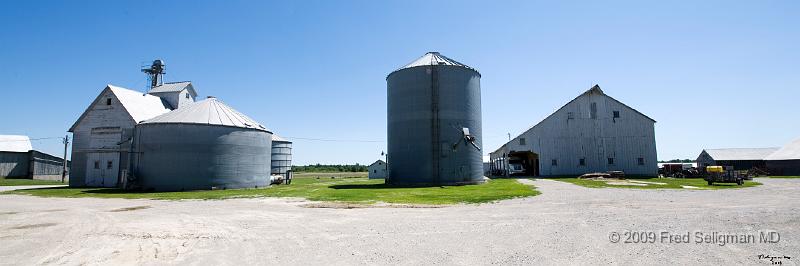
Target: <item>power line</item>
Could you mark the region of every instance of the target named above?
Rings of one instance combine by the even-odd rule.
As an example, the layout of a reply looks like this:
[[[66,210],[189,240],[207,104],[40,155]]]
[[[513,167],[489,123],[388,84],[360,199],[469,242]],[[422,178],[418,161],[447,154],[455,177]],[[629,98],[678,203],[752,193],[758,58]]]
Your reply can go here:
[[[374,143],[379,143],[384,142],[386,141],[378,140],[362,140],[342,139],[330,139],[314,138],[298,137],[282,136],[282,137],[290,139],[307,140],[314,141],[335,142],[353,142]]]

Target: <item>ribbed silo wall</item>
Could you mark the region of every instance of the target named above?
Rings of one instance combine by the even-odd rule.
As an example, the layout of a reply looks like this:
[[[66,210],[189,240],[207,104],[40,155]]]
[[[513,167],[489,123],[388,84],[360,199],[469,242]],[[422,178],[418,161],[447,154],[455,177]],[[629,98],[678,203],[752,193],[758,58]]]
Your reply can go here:
[[[481,151],[465,141],[462,128],[469,128],[471,135],[476,137],[475,144],[482,144],[480,75],[477,71],[463,67],[446,65],[435,66],[420,66],[399,70],[390,74],[387,78],[388,113],[388,145],[389,177],[386,182],[391,184],[424,185],[448,185],[471,184],[483,182]]]
[[[277,141],[273,141],[272,144],[272,174],[284,174],[291,169],[292,151],[292,142]]]
[[[134,159],[134,173],[137,185],[146,190],[169,191],[217,189],[268,187],[271,165],[271,133],[262,131],[233,127],[209,125],[167,123],[163,124],[141,124],[136,127]]]

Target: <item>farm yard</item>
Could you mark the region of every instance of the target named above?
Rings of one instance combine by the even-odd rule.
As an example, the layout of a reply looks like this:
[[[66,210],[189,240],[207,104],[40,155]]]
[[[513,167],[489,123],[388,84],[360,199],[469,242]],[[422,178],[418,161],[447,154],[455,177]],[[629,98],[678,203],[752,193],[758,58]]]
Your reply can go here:
[[[631,264],[643,261],[658,261],[665,264],[714,263],[757,264],[766,262],[757,255],[784,255],[794,257],[800,248],[800,228],[796,227],[800,214],[800,183],[797,179],[759,178],[754,181],[763,185],[738,189],[699,190],[671,189],[589,188],[566,182],[545,179],[495,180],[489,183],[511,186],[513,181],[534,185],[541,195],[497,201],[489,204],[465,204],[426,206],[377,204],[356,206],[327,204],[295,197],[297,192],[286,191],[286,197],[254,197],[219,200],[170,200],[99,198],[94,195],[84,198],[35,197],[17,194],[0,194],[0,238],[6,246],[0,252],[0,259],[15,264],[176,264],[208,263],[226,265],[257,264],[306,264],[324,260],[347,264],[416,264],[429,263],[452,264],[574,264],[618,263]],[[609,233],[630,231],[686,233],[700,232],[757,233],[765,230],[780,232],[781,240],[776,243],[729,243],[725,244],[667,243],[638,244],[609,242]],[[295,179],[297,187],[351,183],[370,186],[370,180],[359,179],[312,179]]]

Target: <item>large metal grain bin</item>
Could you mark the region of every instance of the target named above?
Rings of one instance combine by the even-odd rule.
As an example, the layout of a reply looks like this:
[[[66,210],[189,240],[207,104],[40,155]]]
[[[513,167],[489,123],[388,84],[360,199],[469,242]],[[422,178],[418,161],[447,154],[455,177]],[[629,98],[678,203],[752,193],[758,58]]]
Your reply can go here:
[[[280,137],[276,135],[272,135],[272,151],[271,155],[272,165],[272,174],[286,174],[287,171],[291,170],[292,150],[292,142]]]
[[[480,73],[472,68],[435,52],[430,52],[411,63],[387,75],[388,117],[388,152],[389,176],[386,183],[405,185],[451,185],[483,183],[481,148],[481,108]]]
[[[135,127],[133,163],[130,185],[147,190],[168,191],[262,187],[269,186],[271,163],[272,134],[270,130],[215,98],[210,97],[205,100],[187,105],[181,108],[143,122]]]

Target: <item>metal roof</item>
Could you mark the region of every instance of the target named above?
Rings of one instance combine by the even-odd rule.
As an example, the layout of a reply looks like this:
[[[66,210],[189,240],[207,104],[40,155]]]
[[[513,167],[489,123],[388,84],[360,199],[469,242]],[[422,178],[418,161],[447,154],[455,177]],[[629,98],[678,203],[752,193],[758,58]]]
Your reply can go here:
[[[704,151],[710,155],[715,161],[746,160],[764,160],[765,158],[779,149],[780,148],[773,147],[769,148],[737,148],[715,149],[705,149]]]
[[[269,132],[271,131],[259,123],[236,110],[215,98],[211,97],[201,101],[189,104],[173,111],[145,121],[141,124],[172,123],[197,124],[218,125],[254,129]]]
[[[392,72],[393,73],[400,70],[410,68],[421,66],[436,65],[443,65],[458,66],[477,71],[477,70],[464,64],[452,59],[442,55],[438,52],[428,52],[421,57],[406,65]]]
[[[292,142],[288,140],[275,134],[273,134],[272,137],[272,141],[275,142],[285,142],[290,143]]]
[[[797,139],[782,147],[770,155],[766,157],[766,160],[796,160],[800,159],[800,138]]]
[[[108,87],[115,95],[136,123],[164,114],[171,111],[163,102],[160,97],[155,96],[115,86],[109,84]]]
[[[165,83],[162,85],[153,88],[147,93],[155,93],[174,92],[178,92],[182,91],[186,89],[190,91],[196,98],[197,94],[192,85],[190,81],[184,81],[182,82],[173,82]]]
[[[28,136],[18,135],[0,135],[0,152],[27,152],[33,149],[30,140]]]

